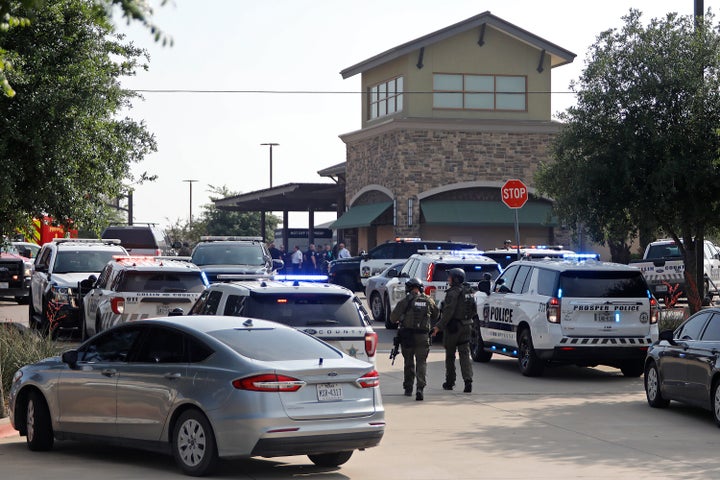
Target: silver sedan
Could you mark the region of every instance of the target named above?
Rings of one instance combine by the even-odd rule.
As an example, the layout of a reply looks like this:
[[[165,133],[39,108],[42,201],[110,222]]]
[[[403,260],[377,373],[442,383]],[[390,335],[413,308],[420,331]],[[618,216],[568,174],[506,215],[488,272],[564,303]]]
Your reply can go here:
[[[76,439],[91,440],[171,452],[180,468],[188,475],[198,476],[210,473],[219,458],[268,457],[306,454],[318,466],[337,466],[346,462],[355,450],[378,445],[385,431],[384,411],[379,390],[379,374],[371,364],[347,356],[327,344],[293,328],[264,320],[216,316],[189,316],[129,322],[96,335],[76,349],[22,368],[15,373],[10,394],[10,416],[13,427],[26,437],[30,450],[50,450],[55,440]]]

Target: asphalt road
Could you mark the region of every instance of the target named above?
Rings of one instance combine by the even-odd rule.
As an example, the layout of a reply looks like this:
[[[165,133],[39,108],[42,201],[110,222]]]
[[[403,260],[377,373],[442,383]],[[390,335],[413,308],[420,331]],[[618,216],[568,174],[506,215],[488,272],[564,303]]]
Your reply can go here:
[[[474,393],[446,392],[440,387],[444,379],[444,355],[440,345],[434,345],[429,358],[428,381],[423,403],[402,395],[402,358],[391,367],[388,355],[392,333],[375,322],[381,341],[378,362],[387,422],[386,434],[380,446],[354,454],[348,463],[337,469],[315,467],[306,457],[224,461],[215,478],[258,479],[315,478],[324,480],[373,479],[461,480],[466,479],[546,479],[571,478],[594,479],[720,478],[720,430],[714,425],[711,413],[674,403],[666,410],[651,409],[645,401],[641,379],[627,379],[613,368],[550,367],[542,378],[525,378],[518,373],[516,361],[497,356],[488,364],[474,364]],[[58,442],[52,452],[36,453],[28,451],[21,437],[0,439],[1,478],[97,479],[100,473],[103,479],[152,478],[182,478],[170,457],[133,450],[70,442]],[[28,309],[0,302],[0,320],[10,318]]]

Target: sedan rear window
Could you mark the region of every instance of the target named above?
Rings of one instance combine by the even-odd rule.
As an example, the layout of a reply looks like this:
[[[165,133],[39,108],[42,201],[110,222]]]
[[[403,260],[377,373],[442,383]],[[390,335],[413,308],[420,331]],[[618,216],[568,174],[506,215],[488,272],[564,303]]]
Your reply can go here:
[[[249,297],[228,297],[225,311],[225,315],[245,316],[275,321],[292,327],[321,326],[364,326],[361,314],[350,296],[344,295],[313,293],[267,293],[259,294],[253,291]]]
[[[563,297],[601,298],[605,297],[614,298],[640,298],[648,296],[648,287],[640,271],[567,271],[560,274],[559,288]]]
[[[263,361],[314,360],[322,358],[341,358],[342,354],[334,348],[311,336],[296,330],[280,328],[240,328],[236,329],[215,331],[208,333],[240,354],[246,357]]]

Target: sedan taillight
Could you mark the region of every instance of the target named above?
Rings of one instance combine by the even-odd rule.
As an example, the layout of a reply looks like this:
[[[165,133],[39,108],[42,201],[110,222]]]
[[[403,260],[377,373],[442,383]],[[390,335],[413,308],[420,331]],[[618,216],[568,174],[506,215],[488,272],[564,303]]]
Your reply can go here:
[[[372,357],[375,356],[376,351],[378,343],[378,337],[377,333],[373,332],[374,333],[365,333],[365,351],[368,357]]]
[[[125,301],[123,297],[113,297],[110,303],[112,312],[116,314],[123,314],[124,312],[124,305]]]
[[[305,382],[289,376],[273,374],[261,374],[239,379],[237,379],[232,382],[233,387],[242,390],[265,392],[293,392],[298,390],[305,385]]]
[[[376,370],[372,370],[356,380],[357,385],[362,388],[370,388],[379,386],[379,374]]]

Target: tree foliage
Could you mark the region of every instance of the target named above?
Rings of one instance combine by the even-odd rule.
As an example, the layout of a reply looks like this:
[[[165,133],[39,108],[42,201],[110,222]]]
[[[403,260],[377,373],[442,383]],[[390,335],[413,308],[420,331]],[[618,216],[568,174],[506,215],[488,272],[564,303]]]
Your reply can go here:
[[[612,250],[629,252],[629,243],[638,232],[661,230],[681,244],[686,268],[686,278],[692,290],[697,267],[694,238],[703,238],[705,231],[717,226],[720,220],[720,170],[718,160],[720,148],[720,35],[710,14],[695,27],[695,18],[671,14],[643,25],[640,12],[631,9],[623,27],[602,32],[589,52],[589,60],[579,80],[571,86],[577,93],[577,105],[568,109],[561,117],[565,124],[553,148],[553,161],[541,166],[536,179],[538,189],[556,200],[558,214],[570,224],[582,223],[595,241],[609,244]],[[700,308],[697,288],[687,294],[693,308]]]
[[[88,0],[88,6],[92,7],[91,12],[96,16],[98,21],[106,20],[112,17],[113,6],[118,6],[127,22],[135,21],[139,22],[149,30],[157,42],[162,42],[163,45],[172,44],[172,39],[163,33],[152,21],[153,12],[146,0]],[[25,27],[30,25],[35,14],[53,2],[46,0],[0,0],[0,32],[16,28]],[[0,41],[0,88],[6,96],[11,97],[15,95],[15,91],[8,80],[6,73],[14,67],[6,46]],[[165,5],[168,0],[160,0],[160,5]]]
[[[19,93],[13,98],[0,96],[0,193],[0,234],[9,235],[18,227],[28,224],[33,217],[45,213],[64,223],[71,221],[91,230],[99,230],[104,222],[106,200],[121,195],[124,183],[132,180],[130,165],[156,149],[155,141],[144,125],[128,118],[117,118],[118,111],[129,106],[136,93],[120,88],[119,77],[134,74],[138,68],[145,68],[146,54],[114,33],[107,17],[98,17],[92,4],[82,0],[48,0],[34,15],[30,26],[0,32],[0,43],[10,52],[15,68],[7,74]]]

